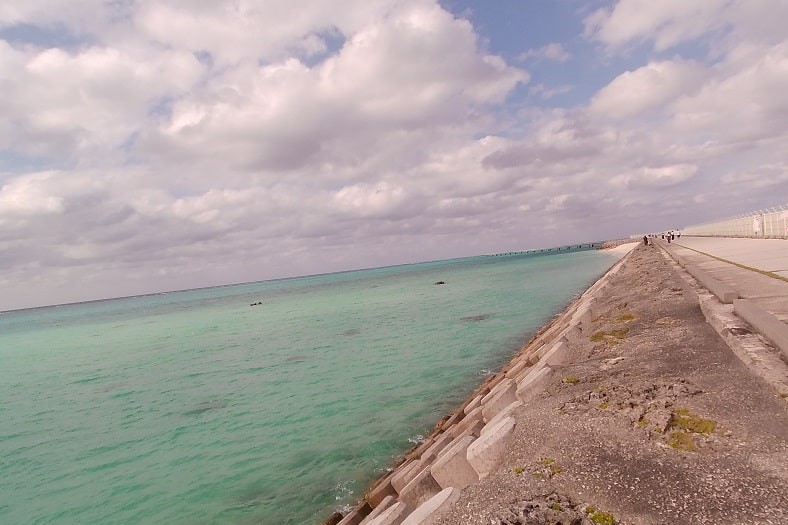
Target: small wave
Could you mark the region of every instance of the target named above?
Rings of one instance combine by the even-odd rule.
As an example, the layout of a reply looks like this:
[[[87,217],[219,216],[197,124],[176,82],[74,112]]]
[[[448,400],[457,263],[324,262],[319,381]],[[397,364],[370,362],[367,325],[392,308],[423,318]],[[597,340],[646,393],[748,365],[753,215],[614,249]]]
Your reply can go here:
[[[415,434],[417,435],[408,438],[408,441],[413,444],[420,444],[425,438],[426,437],[420,434]]]

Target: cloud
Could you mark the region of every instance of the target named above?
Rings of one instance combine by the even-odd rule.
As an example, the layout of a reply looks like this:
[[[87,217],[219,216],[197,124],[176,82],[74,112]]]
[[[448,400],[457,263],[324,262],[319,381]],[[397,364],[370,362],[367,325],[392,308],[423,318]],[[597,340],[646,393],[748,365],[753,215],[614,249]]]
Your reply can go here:
[[[719,15],[732,4],[731,0],[705,0],[701,2],[688,2],[681,0],[665,0],[658,2],[651,2],[647,0],[620,0],[612,7],[603,7],[590,14],[584,21],[586,35],[598,40],[609,48],[621,48],[630,44],[652,41],[656,50],[664,50],[686,41],[695,39],[711,31],[719,29],[724,25],[724,18]]]
[[[651,62],[633,71],[628,71],[620,75],[596,94],[591,101],[590,109],[604,116],[615,118],[637,117],[653,109],[658,109],[682,96],[691,96],[699,89],[708,76],[705,68],[697,63],[681,60]]]
[[[432,0],[350,0],[342,11],[325,2],[174,1],[78,2],[32,0],[0,5],[0,242],[4,308],[189,287],[579,242],[674,227],[730,209],[761,208],[787,192],[788,52],[780,2],[647,3],[630,0],[611,2],[585,19],[585,37],[600,47],[551,44],[540,48],[527,34],[509,33],[527,47],[504,55],[573,64],[533,69],[532,76],[492,51],[496,40]],[[578,22],[570,19],[553,40],[573,43],[584,37],[565,33]]]
[[[559,62],[567,62],[571,57],[570,53],[559,43],[552,42],[538,49],[530,49],[519,55],[518,59],[522,61],[533,60],[541,60]]]

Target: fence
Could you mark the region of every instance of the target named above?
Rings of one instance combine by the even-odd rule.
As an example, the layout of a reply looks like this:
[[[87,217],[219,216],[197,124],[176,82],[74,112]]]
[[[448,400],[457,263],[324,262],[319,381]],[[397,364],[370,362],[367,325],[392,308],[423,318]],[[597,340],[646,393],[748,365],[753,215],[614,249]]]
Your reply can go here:
[[[788,239],[788,204],[740,215],[730,218],[686,227],[681,230],[682,235],[695,236],[734,237],[765,238],[777,238]]]

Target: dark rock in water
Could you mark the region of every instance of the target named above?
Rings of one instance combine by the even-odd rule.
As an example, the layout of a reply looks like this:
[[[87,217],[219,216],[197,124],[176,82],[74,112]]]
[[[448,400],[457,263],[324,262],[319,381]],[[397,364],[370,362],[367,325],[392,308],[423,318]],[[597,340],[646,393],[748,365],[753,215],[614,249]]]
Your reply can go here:
[[[437,285],[444,285],[447,284],[443,281],[438,281],[434,284]]]
[[[349,329],[342,333],[343,336],[348,336],[346,337],[354,336],[360,334],[360,329]]]
[[[492,314],[478,314],[480,315],[467,316],[460,318],[461,321],[470,322],[476,322],[486,320],[490,318]]]
[[[261,302],[263,301],[258,301],[260,302],[252,303],[251,302],[250,306],[255,306],[264,304]]]
[[[211,410],[221,409],[226,407],[226,402],[219,400],[214,401],[205,402],[198,404],[195,408],[184,413],[184,415],[190,416],[193,415],[198,415]]]
[[[336,525],[343,519],[343,515],[339,512],[336,511],[324,521],[322,525]]]

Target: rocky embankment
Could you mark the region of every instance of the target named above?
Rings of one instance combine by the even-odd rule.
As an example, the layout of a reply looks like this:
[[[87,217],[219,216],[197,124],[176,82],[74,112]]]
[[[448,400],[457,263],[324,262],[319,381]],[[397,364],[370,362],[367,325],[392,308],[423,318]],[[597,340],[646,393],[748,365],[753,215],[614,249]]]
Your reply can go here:
[[[783,396],[741,362],[703,316],[697,294],[708,295],[656,246],[639,246],[526,345],[503,370],[491,377],[465,404],[439,423],[429,438],[409,452],[402,463],[370,489],[361,505],[345,517],[336,516],[332,523],[376,525],[455,524],[788,524],[788,404]],[[762,340],[764,353],[775,354],[769,344]]]

